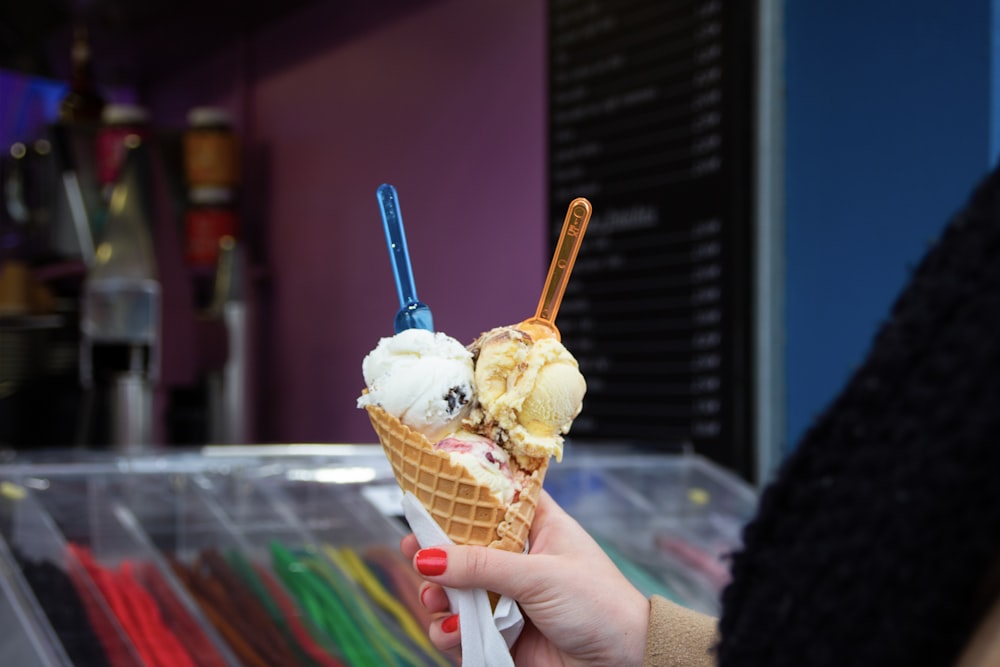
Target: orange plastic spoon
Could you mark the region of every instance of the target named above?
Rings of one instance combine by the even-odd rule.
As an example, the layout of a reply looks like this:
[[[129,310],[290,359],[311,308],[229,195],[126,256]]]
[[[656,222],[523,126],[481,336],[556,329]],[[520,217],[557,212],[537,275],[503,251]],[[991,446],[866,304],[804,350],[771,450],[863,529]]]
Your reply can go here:
[[[536,339],[551,337],[561,340],[560,332],[554,323],[587,226],[593,211],[590,202],[584,198],[576,198],[570,203],[535,315],[519,323],[516,328]]]

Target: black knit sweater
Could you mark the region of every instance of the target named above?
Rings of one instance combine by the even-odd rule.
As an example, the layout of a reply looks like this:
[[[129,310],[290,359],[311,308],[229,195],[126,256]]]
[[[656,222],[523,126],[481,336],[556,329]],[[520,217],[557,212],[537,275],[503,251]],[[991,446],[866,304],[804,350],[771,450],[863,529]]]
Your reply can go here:
[[[724,591],[719,654],[721,667],[757,665],[808,667],[951,665],[995,593],[993,576],[1000,565],[1000,168],[982,182],[919,265],[874,340],[866,359],[826,411],[816,420],[763,494],[757,517],[747,526],[743,549],[733,557],[733,583]]]

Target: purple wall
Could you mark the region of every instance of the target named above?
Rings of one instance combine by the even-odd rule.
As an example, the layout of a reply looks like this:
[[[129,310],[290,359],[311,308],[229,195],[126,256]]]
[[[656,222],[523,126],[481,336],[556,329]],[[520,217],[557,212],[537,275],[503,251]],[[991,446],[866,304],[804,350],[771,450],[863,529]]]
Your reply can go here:
[[[378,184],[391,181],[399,191],[419,297],[432,307],[437,327],[466,342],[485,329],[533,315],[548,261],[546,222],[545,3],[450,0],[430,3],[359,32],[337,22],[324,1],[257,35],[254,40],[158,87],[150,101],[157,122],[181,125],[186,107],[208,103],[224,105],[237,113],[249,153],[244,199],[249,240],[267,275],[260,283],[257,439],[265,441],[369,442],[374,439],[365,414],[354,407],[362,385],[360,360],[382,335],[390,335],[398,303],[375,196]]]

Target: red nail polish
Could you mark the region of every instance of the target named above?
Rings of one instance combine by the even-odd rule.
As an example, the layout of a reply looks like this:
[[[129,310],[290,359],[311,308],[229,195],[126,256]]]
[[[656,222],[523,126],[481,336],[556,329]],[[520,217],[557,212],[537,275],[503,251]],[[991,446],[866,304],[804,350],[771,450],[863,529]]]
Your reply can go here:
[[[443,550],[436,548],[430,548],[419,551],[416,555],[415,562],[417,570],[423,575],[432,576],[440,575],[445,572],[447,559],[446,554]]]
[[[441,628],[444,633],[452,633],[459,629],[459,618],[458,614],[453,614],[443,620],[442,623]]]
[[[419,599],[422,606],[426,608],[427,606],[425,599],[425,596],[429,589],[425,587],[421,589],[419,595]]]

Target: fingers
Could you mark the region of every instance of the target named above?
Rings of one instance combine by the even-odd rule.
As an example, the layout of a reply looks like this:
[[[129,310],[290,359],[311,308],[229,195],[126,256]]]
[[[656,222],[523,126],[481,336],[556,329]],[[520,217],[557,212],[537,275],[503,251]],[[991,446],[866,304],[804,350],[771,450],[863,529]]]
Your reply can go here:
[[[536,508],[532,527],[535,527],[535,522],[541,520],[544,524],[545,517],[549,515],[563,512],[562,508],[558,505],[548,492],[542,489]]]
[[[421,605],[432,614],[450,611],[450,602],[443,588],[436,584],[426,582],[420,586],[419,597]]]
[[[459,630],[459,615],[450,613],[450,602],[443,588],[435,583],[424,582],[421,586],[419,593],[420,604],[435,617],[427,629],[428,636],[432,642],[439,650],[446,651],[458,647],[461,642],[461,636]]]
[[[403,537],[400,542],[400,549],[405,559],[411,560],[420,547],[416,537],[412,532]]]
[[[460,645],[461,638],[459,618],[457,614],[451,614],[434,621],[428,629],[428,635],[432,643],[439,649],[443,651],[447,651]]]
[[[413,557],[414,568],[426,579],[443,586],[462,589],[476,588],[489,590],[518,600],[533,587],[537,578],[545,573],[544,564],[536,560],[531,568],[525,568],[523,560],[529,556],[486,547],[444,545],[418,550]]]
[[[475,588],[488,590],[523,601],[524,594],[544,588],[544,582],[549,578],[558,578],[559,572],[549,572],[550,567],[560,567],[555,560],[533,560],[530,566],[523,560],[526,555],[486,547],[445,545],[421,549],[414,535],[410,534],[400,540],[400,549],[404,556],[411,559],[416,570],[426,579],[444,586],[463,589]],[[531,529],[530,541],[533,558],[546,553],[554,555],[575,552],[586,540],[586,532],[543,490],[540,497]]]
[[[542,490],[529,532],[529,551],[534,553],[551,551],[554,543],[561,542],[565,524],[573,521],[552,498],[546,491]]]
[[[442,651],[447,651],[460,645],[461,637],[459,630],[459,615],[450,613],[450,603],[443,588],[436,584],[426,582],[421,586],[420,597],[421,604],[430,612],[435,615],[427,630],[428,636],[434,645]]]
[[[458,589],[482,589],[517,600],[523,606],[550,602],[565,587],[578,585],[579,573],[588,570],[572,568],[571,563],[601,562],[606,555],[581,526],[560,507],[544,489],[540,496],[530,533],[530,555],[478,546],[439,545],[421,549],[415,535],[408,535],[401,540],[400,549],[404,557],[410,558],[415,570],[427,581],[437,585],[433,588],[421,587],[421,602],[433,614],[447,612],[448,602],[440,586]]]

